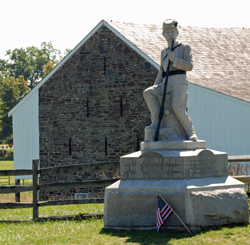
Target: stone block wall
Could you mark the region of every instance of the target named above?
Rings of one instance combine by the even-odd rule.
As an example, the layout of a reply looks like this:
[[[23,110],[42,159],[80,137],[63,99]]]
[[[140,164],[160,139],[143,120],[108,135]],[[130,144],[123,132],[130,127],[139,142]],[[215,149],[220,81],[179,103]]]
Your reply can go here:
[[[102,27],[88,39],[72,56],[39,90],[40,163],[41,168],[46,167],[108,161],[119,161],[120,156],[139,150],[139,144],[144,138],[144,127],[150,124],[150,115],[142,94],[144,89],[153,85],[158,70],[149,63],[106,27]],[[40,184],[59,182],[90,180],[119,177],[119,171],[113,171],[49,175],[40,175]],[[104,187],[90,189],[52,192],[40,192],[40,200],[48,199],[49,195],[56,196],[71,196],[75,192],[87,192],[94,196],[103,196]]]

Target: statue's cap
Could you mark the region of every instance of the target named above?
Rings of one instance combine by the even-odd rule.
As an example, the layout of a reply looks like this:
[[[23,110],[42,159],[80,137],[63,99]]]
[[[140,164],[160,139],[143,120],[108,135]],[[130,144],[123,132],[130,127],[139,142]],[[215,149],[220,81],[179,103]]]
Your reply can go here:
[[[178,24],[177,20],[173,19],[167,19],[163,21],[163,31],[168,28],[176,28]]]

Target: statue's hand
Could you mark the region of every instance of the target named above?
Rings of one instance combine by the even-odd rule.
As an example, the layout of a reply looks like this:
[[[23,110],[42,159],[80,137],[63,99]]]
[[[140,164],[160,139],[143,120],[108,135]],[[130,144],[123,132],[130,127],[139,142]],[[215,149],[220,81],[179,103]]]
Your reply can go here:
[[[168,56],[167,56],[170,61],[173,62],[174,62],[175,56],[175,54],[171,51],[169,51],[168,54]]]

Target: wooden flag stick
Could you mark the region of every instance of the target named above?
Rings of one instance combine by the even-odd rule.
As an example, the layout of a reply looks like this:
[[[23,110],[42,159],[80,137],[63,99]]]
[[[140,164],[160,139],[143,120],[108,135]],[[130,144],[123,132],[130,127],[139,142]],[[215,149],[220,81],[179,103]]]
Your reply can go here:
[[[161,195],[157,192],[160,197],[170,206],[173,211],[173,212],[180,221],[184,226],[191,235],[191,232],[190,231],[184,223],[173,209],[166,201]]]

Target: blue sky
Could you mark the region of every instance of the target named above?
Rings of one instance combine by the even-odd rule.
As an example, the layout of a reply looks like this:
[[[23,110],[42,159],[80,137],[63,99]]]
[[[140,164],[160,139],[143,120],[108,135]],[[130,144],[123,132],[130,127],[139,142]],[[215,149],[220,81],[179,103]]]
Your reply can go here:
[[[250,17],[249,12],[250,0],[229,1],[221,0],[155,0],[128,0],[124,1],[116,0],[66,0],[49,0],[38,1],[30,0],[0,0],[1,7],[0,12],[1,33],[0,46],[0,59],[5,58],[6,50],[30,46],[35,46],[39,47],[43,40],[47,42],[51,41],[54,47],[63,51],[67,48],[72,49],[103,19],[122,21],[126,22],[143,23],[162,24],[163,19],[170,18],[174,18],[178,20],[180,25],[185,26],[216,27],[238,27],[250,28]]]

